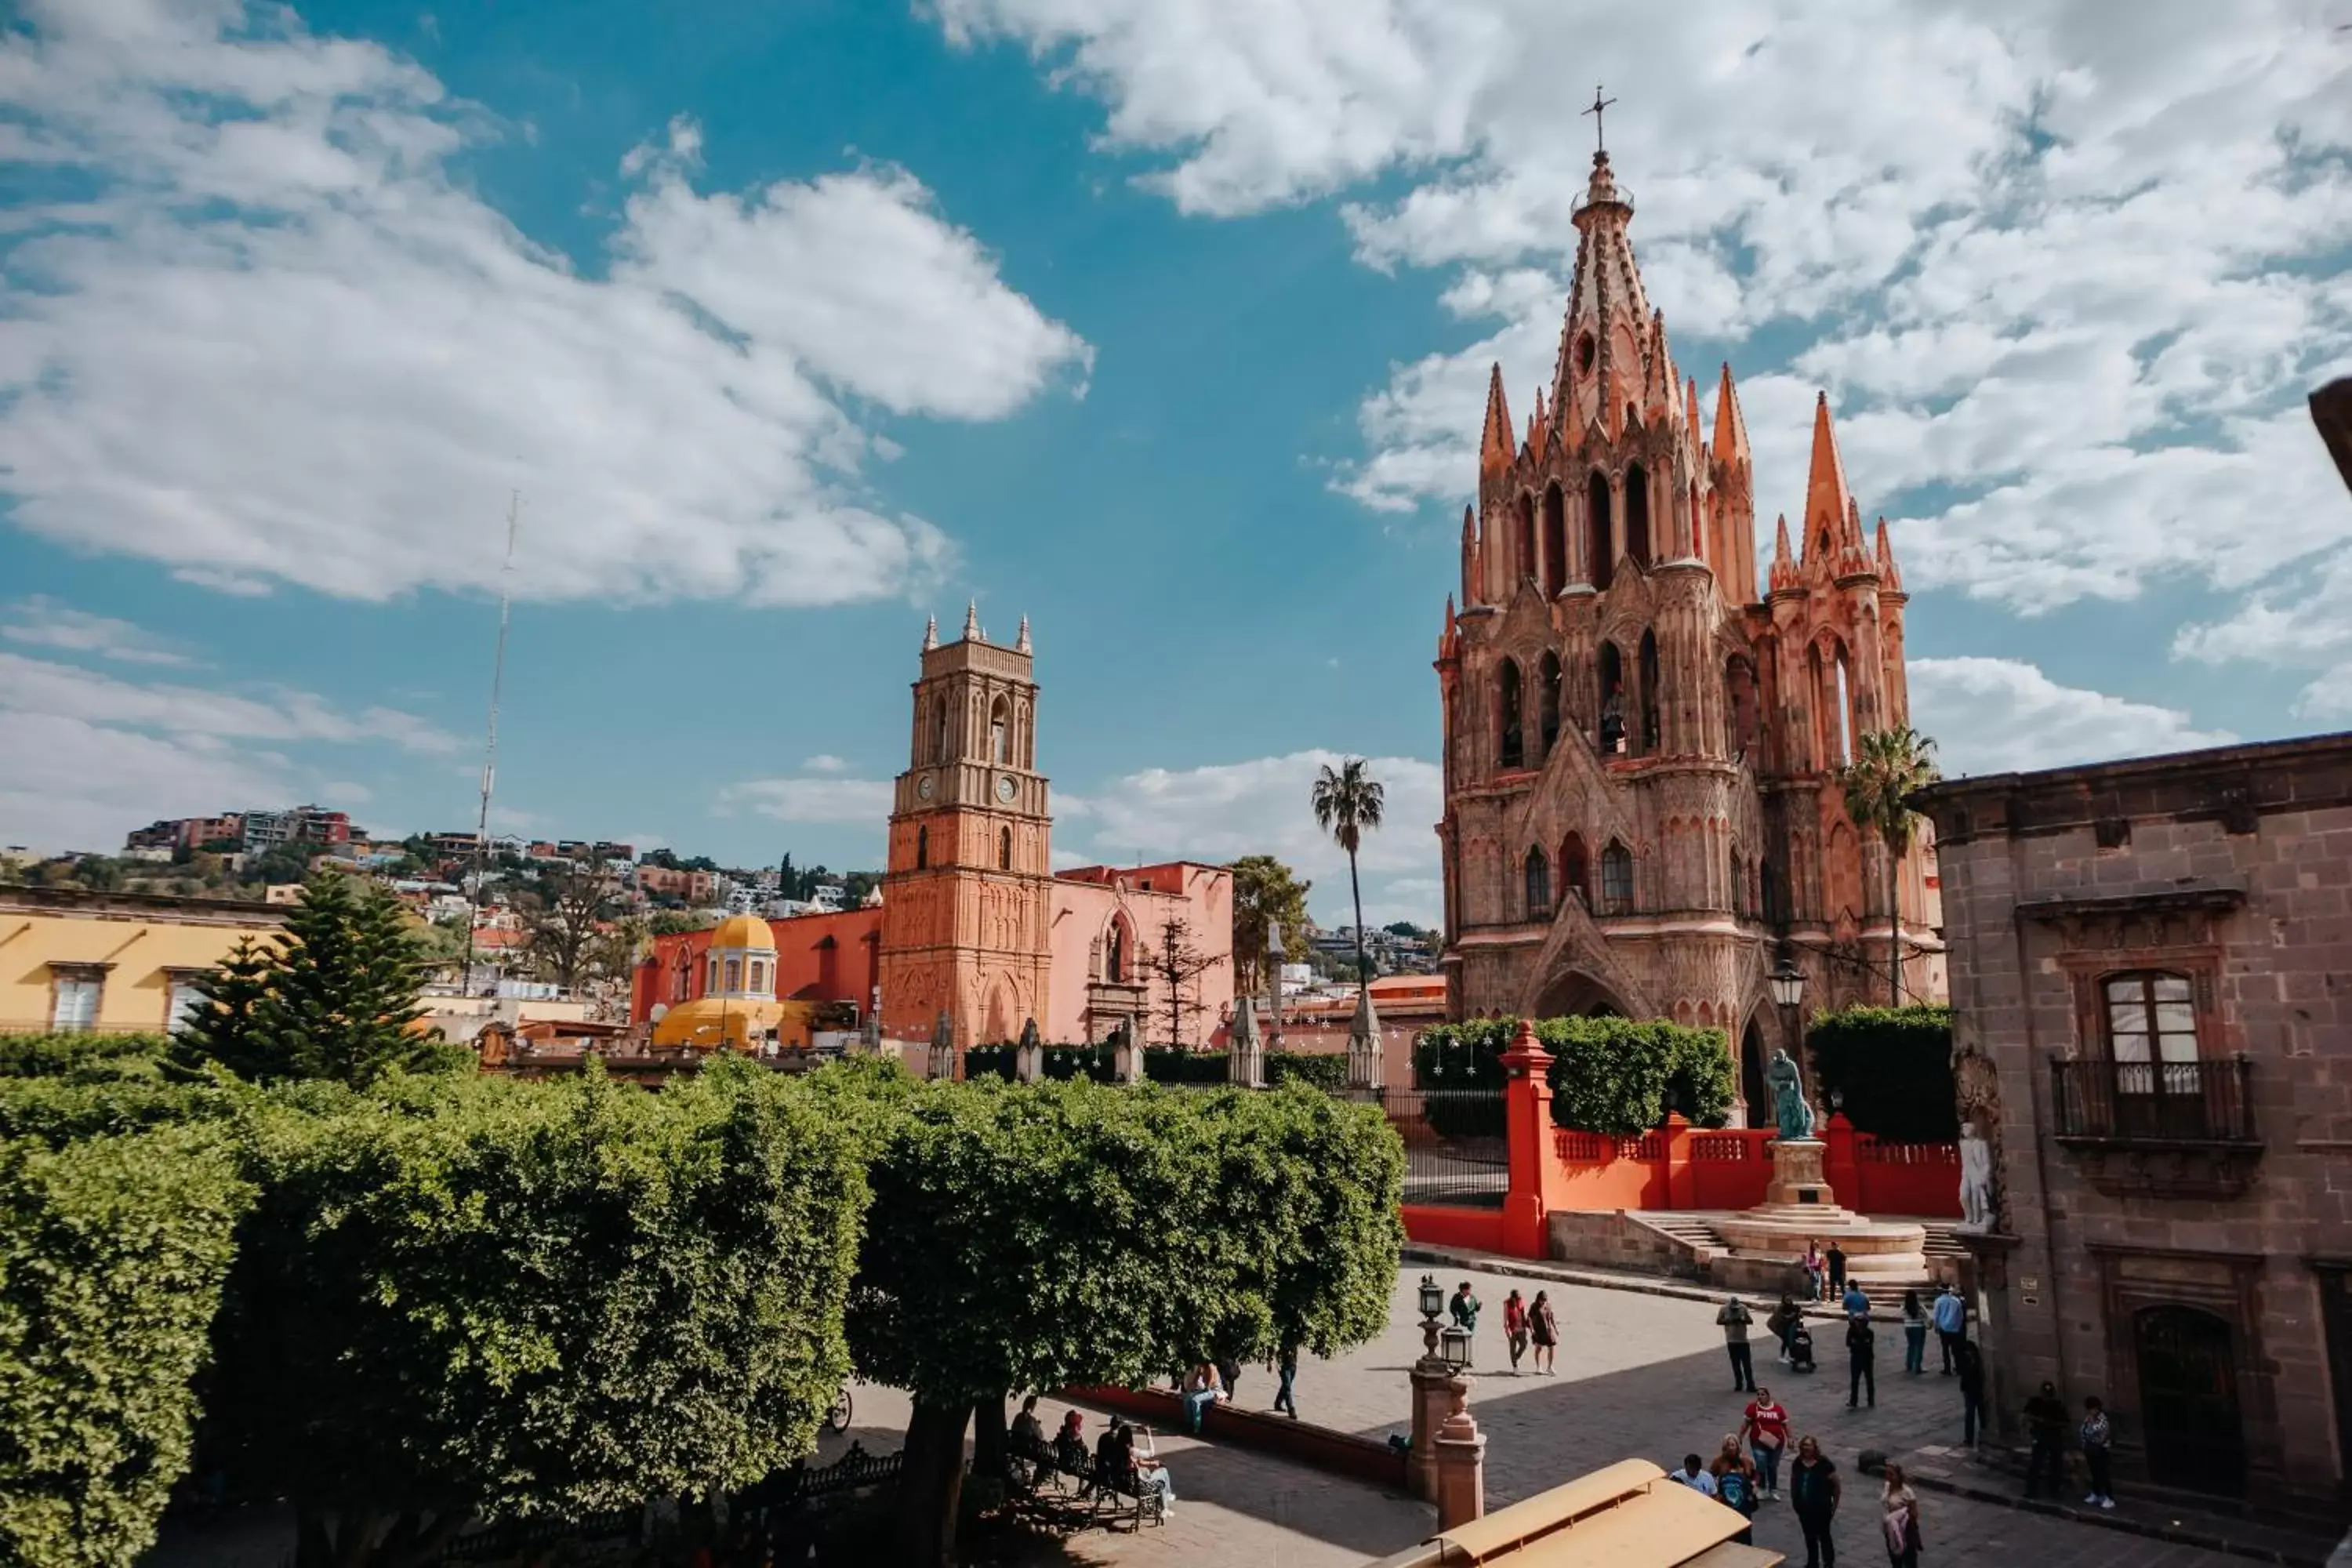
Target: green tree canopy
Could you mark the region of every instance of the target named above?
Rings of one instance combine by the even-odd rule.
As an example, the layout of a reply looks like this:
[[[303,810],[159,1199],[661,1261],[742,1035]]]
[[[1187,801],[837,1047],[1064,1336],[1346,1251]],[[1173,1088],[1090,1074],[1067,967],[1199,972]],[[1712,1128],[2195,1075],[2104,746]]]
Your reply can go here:
[[[197,1399],[191,1384],[206,1357],[207,1337],[234,1249],[235,1222],[251,1197],[214,1130],[174,1127],[136,1135],[88,1137],[56,1149],[31,1139],[0,1140],[0,1561],[38,1568],[131,1564],[151,1546],[170,1489],[187,1466]]]
[[[212,1061],[251,1081],[324,1078],[361,1086],[390,1068],[448,1065],[451,1050],[416,1027],[425,963],[402,907],[379,887],[326,874],[307,884],[278,937],[265,945],[242,941],[220,967],[197,984],[205,1000],[177,1033],[177,1060],[192,1068]]]
[[[1303,961],[1310,950],[1307,933],[1311,924],[1306,901],[1312,882],[1298,879],[1289,866],[1269,855],[1252,855],[1236,859],[1229,868],[1233,880],[1233,924],[1232,951],[1235,964],[1237,991],[1253,994],[1265,988],[1264,960],[1269,947],[1268,924],[1279,926],[1286,962]]]
[[[976,1405],[1001,1416],[1008,1393],[1087,1382],[1140,1384],[1212,1352],[1260,1355],[1286,1339],[1327,1351],[1368,1340],[1382,1324],[1402,1237],[1396,1213],[1402,1180],[1402,1147],[1378,1111],[1300,1089],[1261,1094],[1181,1094],[1087,1084],[888,1083],[874,1086],[891,1098],[871,1148],[874,1205],[849,1308],[849,1332],[862,1373],[913,1392],[899,1561],[935,1564],[950,1556],[965,1427]]]
[[[1816,1015],[1804,1032],[1813,1077],[1825,1099],[1832,1089],[1842,1097],[1843,1112],[1858,1129],[1894,1142],[1948,1142],[1958,1137],[1957,1086],[1951,1060],[1952,1013],[1947,1005],[1917,1004],[1894,1008],[1858,1005]]]
[[[399,1563],[427,1552],[472,1516],[565,1515],[746,1485],[814,1446],[817,1426],[850,1366],[840,1322],[866,1195],[854,1138],[801,1087],[740,1064],[723,1064],[655,1096],[590,1075],[541,1085],[480,1079],[398,1079],[335,1114],[262,1117],[247,1149],[262,1194],[231,1278],[207,1437],[236,1469],[297,1500],[302,1564]]]

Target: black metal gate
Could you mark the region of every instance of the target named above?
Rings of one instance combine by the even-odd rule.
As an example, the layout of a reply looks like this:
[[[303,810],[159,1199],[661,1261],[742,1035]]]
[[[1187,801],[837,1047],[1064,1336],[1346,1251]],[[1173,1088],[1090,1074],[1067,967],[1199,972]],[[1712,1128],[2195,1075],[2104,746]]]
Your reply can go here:
[[[2244,1484],[2244,1437],[2238,1392],[2234,1334],[2231,1323],[2215,1314],[2191,1307],[2170,1305],[2141,1309],[2133,1319],[2142,1421],[2151,1479],[2162,1485],[2222,1495],[2242,1495]]]
[[[1344,1091],[1343,1098],[1361,1101],[1377,1100],[1404,1144],[1407,1164],[1404,1202],[1409,1205],[1444,1205],[1500,1207],[1508,1190],[1509,1172],[1505,1100],[1500,1087],[1450,1091],[1407,1089]]]

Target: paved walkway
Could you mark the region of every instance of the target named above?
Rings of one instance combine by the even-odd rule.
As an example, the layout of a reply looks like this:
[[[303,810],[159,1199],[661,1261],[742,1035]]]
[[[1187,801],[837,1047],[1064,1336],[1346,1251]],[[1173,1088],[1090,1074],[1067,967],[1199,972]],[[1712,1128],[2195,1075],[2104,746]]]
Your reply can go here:
[[[1711,1302],[1457,1269],[1438,1275],[1448,1294],[1466,1277],[1487,1308],[1476,1339],[1473,1407],[1487,1437],[1488,1506],[1499,1507],[1620,1458],[1644,1456],[1670,1468],[1688,1450],[1709,1454],[1739,1423],[1747,1395],[1734,1393]],[[1134,1537],[1081,1536],[1054,1561],[1092,1563],[1355,1564],[1412,1542],[1434,1525],[1426,1506],[1248,1455],[1201,1448],[1177,1439],[1166,1443],[1182,1504],[1171,1527]],[[1759,1379],[1791,1410],[1797,1434],[1816,1436],[1850,1486],[1838,1535],[1853,1563],[1875,1563],[1875,1483],[1857,1474],[1853,1459],[1866,1447],[1899,1454],[1956,1446],[1959,1434],[1958,1398],[1953,1379],[1903,1374],[1900,1328],[1881,1327],[1877,1406],[1847,1411],[1843,1348],[1827,1326],[1815,1332],[1823,1371],[1803,1377],[1774,1365],[1770,1341],[1759,1331]],[[2047,1568],[2243,1568],[2246,1559],[1968,1498],[1928,1491],[1921,1509],[1929,1563]],[[1304,1418],[1375,1437],[1408,1429],[1404,1373],[1421,1350],[1414,1295],[1421,1267],[1401,1272],[1387,1331],[1373,1343],[1336,1361],[1304,1365],[1297,1390]],[[1554,1378],[1510,1373],[1499,1331],[1501,1301],[1511,1286],[1550,1290],[1565,1338]],[[1757,1518],[1755,1540],[1804,1563],[1801,1537],[1785,1504],[1767,1504]],[[1269,1406],[1276,1381],[1254,1367],[1240,1381],[1239,1404],[1257,1410]]]

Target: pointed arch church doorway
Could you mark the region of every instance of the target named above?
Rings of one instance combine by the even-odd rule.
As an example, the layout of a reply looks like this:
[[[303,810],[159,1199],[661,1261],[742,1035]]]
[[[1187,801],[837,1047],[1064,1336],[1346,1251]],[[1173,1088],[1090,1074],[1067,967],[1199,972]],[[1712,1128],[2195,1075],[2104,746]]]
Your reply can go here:
[[[1738,1067],[1741,1097],[1748,1110],[1747,1124],[1752,1127],[1764,1125],[1770,1120],[1769,1100],[1763,1076],[1768,1049],[1759,1021],[1751,1016],[1741,1038]]]

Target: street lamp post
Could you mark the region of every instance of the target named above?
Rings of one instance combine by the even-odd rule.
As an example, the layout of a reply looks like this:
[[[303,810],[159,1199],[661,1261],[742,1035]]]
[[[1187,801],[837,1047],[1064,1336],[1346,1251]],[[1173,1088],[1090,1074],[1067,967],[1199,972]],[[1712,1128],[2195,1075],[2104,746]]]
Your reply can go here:
[[[1769,984],[1773,998],[1781,1010],[1783,1021],[1783,1038],[1788,1044],[1791,1059],[1797,1066],[1801,1084],[1808,1082],[1803,1054],[1803,1024],[1801,1011],[1807,979],[1784,948],[1779,965],[1769,976]]]

